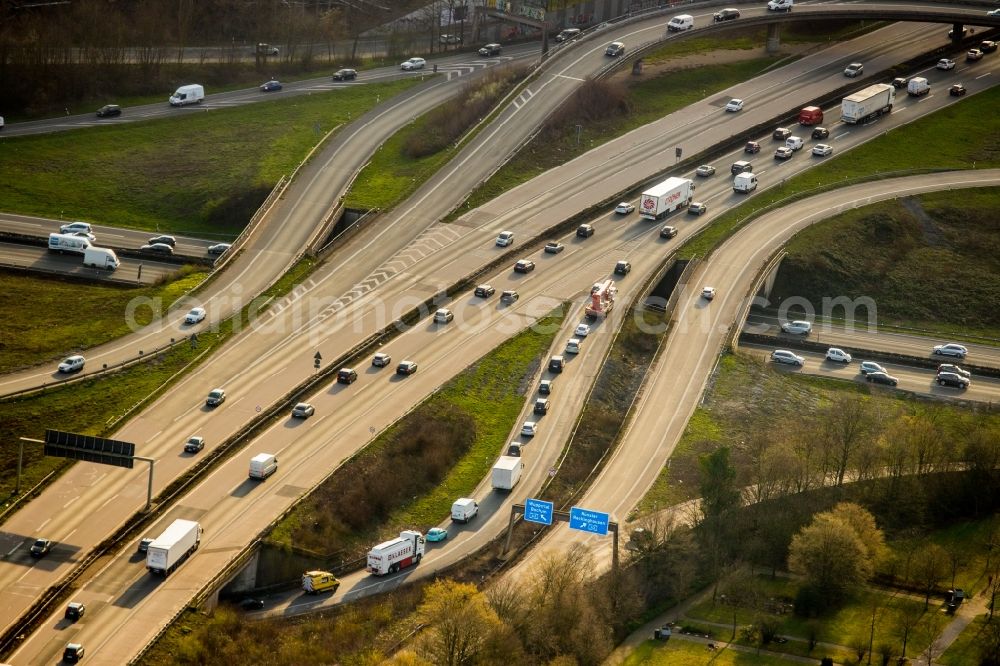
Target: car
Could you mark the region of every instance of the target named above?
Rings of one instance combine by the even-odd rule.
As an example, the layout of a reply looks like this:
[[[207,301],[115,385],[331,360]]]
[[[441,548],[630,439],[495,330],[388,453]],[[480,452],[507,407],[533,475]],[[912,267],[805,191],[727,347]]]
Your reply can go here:
[[[265,604],[263,599],[251,598],[243,598],[239,604],[242,609],[247,611],[256,610],[260,610],[264,608]]]
[[[635,205],[631,203],[627,202],[620,202],[616,207],[614,211],[615,213],[620,215],[624,215],[632,213],[635,209]]]
[[[535,266],[534,262],[530,260],[525,259],[521,259],[516,262],[514,266],[513,270],[518,273],[528,273],[534,270]]]
[[[457,44],[462,42],[462,38],[458,35],[448,34],[441,34],[439,37],[439,43],[444,44]]]
[[[744,107],[744,99],[734,98],[727,103],[725,107],[725,111],[730,112],[736,112],[741,111]]]
[[[195,307],[190,310],[185,317],[184,324],[195,324],[204,320],[206,316],[206,309],[201,307]]]
[[[585,323],[580,323],[576,328],[574,332],[574,337],[581,338],[586,337],[590,334],[591,329],[590,325]]]
[[[831,155],[833,151],[833,147],[828,144],[816,144],[812,149],[812,154],[818,156],[822,157]]]
[[[688,214],[695,215],[700,215],[704,214],[707,210],[707,204],[700,202],[692,202],[688,208]]]
[[[502,46],[497,43],[489,43],[477,50],[479,55],[485,57],[499,56],[502,52]]]
[[[771,137],[775,140],[784,141],[792,135],[792,131],[788,128],[783,127],[779,127],[774,130]]]
[[[97,110],[96,115],[98,118],[117,117],[121,115],[122,111],[120,105],[111,104],[103,106]]]
[[[259,87],[261,92],[279,91],[282,90],[282,84],[278,81],[273,79],[266,82]]]
[[[482,298],[486,298],[490,297],[494,295],[496,291],[495,287],[489,284],[481,284],[476,287],[474,291],[474,296]]]
[[[448,534],[447,530],[443,528],[435,527],[428,530],[425,538],[427,542],[438,542],[443,541],[447,538]]]
[[[701,294],[701,297],[709,301],[713,300],[716,294],[716,288],[709,286],[705,286]]]
[[[957,97],[964,96],[967,91],[964,85],[960,83],[952,85],[949,89],[949,95]]]
[[[519,298],[519,293],[514,290],[504,290],[501,294],[500,300],[502,303],[509,304],[516,302]]]
[[[886,369],[877,363],[870,361],[863,361],[860,365],[860,371],[862,375],[866,375],[875,372],[879,372],[886,373]]]
[[[50,552],[53,544],[51,540],[43,538],[37,538],[29,550],[31,556],[35,558],[41,558]]]
[[[616,264],[614,268],[614,273],[618,275],[627,275],[631,270],[631,266],[629,262],[625,260],[619,260]]]
[[[898,382],[898,379],[884,372],[870,372],[865,375],[868,382],[892,386],[897,386]]]
[[[564,367],[564,357],[560,355],[557,355],[550,358],[548,366],[548,370],[553,373],[561,373]]]
[[[535,402],[533,409],[533,413],[537,415],[543,415],[547,413],[549,409],[550,403],[548,399],[544,398],[538,398]]]
[[[564,244],[554,241],[548,241],[544,247],[544,252],[550,254],[557,254],[562,252],[565,248]]]
[[[555,38],[555,42],[562,42],[570,40],[580,35],[582,30],[575,28],[567,28],[558,33]]]
[[[71,232],[69,235],[86,238],[92,242],[96,242],[96,236],[92,233],[81,231]]]
[[[512,245],[514,241],[514,233],[510,231],[502,231],[498,236],[495,241],[495,245],[501,247],[506,247]]]
[[[84,603],[80,602],[70,602],[65,610],[64,617],[69,620],[74,621],[81,619],[84,615],[86,611],[86,607]]]
[[[709,165],[700,165],[695,171],[695,175],[701,177],[708,177],[715,174],[716,170],[715,166]]]
[[[170,257],[173,253],[173,247],[165,243],[153,243],[149,244],[146,244],[140,247],[139,251],[144,253],[165,255]]]
[[[863,73],[864,67],[862,63],[851,63],[845,68],[843,72],[844,76],[850,78],[854,78],[858,76]]]
[[[804,358],[788,350],[783,350],[780,349],[772,351],[770,358],[773,362],[778,363],[793,365],[801,367],[804,363]]]
[[[576,231],[576,237],[587,238],[594,234],[594,229],[593,225],[586,223],[579,225]]]
[[[949,343],[947,344],[934,346],[932,353],[934,355],[939,355],[952,356],[960,358],[965,358],[968,352],[967,348],[961,345],[954,343]]]
[[[621,42],[613,42],[607,46],[605,53],[606,56],[615,57],[619,57],[623,55],[625,50],[625,45]]]
[[[981,50],[977,48],[973,48],[967,52],[966,57],[966,61],[977,61],[982,59],[984,54]]]
[[[294,418],[306,419],[314,415],[315,411],[315,407],[312,404],[301,402],[295,405],[290,415]]]
[[[937,383],[942,386],[947,386],[964,389],[968,387],[971,381],[968,377],[965,377],[957,373],[947,372],[939,372],[936,377]]]
[[[191,453],[196,453],[204,449],[205,443],[204,438],[199,436],[193,436],[188,439],[183,448],[184,452]]]
[[[904,77],[896,77],[891,81],[891,85],[896,89],[907,88],[908,80]]]
[[[85,365],[85,358],[80,355],[75,355],[66,358],[62,363],[60,363],[57,369],[59,373],[71,373],[81,371]]]
[[[829,361],[845,363],[850,363],[852,360],[852,355],[838,348],[832,347],[826,351],[825,359]]]
[[[660,238],[665,238],[669,239],[677,236],[678,232],[677,228],[669,225],[662,227],[659,234]]]
[[[997,51],[998,46],[996,41],[989,40],[985,40],[980,43],[979,50],[984,54],[993,52]]]
[[[760,152],[761,148],[759,142],[755,141],[749,141],[745,144],[744,151],[745,153],[754,154]]]
[[[801,335],[808,335],[812,329],[812,323],[806,320],[795,320],[788,322],[781,323],[781,330],[786,333]]]
[[[169,235],[160,235],[151,238],[148,240],[148,244],[165,244],[170,246],[173,248],[176,244],[176,237]]]
[[[521,457],[522,453],[522,444],[517,442],[511,442],[508,446],[508,448],[505,455],[513,457]]]
[[[537,423],[533,421],[526,421],[523,425],[521,432],[522,437],[533,437],[537,432]]]
[[[92,229],[90,223],[81,222],[77,221],[63,225],[60,228],[61,233],[68,234],[76,232],[81,232],[92,233]]]
[[[355,69],[347,68],[343,68],[334,73],[331,78],[335,81],[355,80],[357,77],[357,72]]]
[[[740,10],[733,8],[725,8],[714,14],[713,18],[714,22],[721,22],[738,19],[741,15]]]
[[[815,127],[811,133],[811,138],[819,140],[828,138],[830,133],[828,129],[824,127]]]
[[[987,11],[986,15],[990,17],[1000,17],[1000,8],[996,9],[994,9]]]
[[[79,661],[84,657],[85,649],[83,645],[79,643],[68,643],[64,650],[62,660],[67,663],[75,663]]]
[[[453,312],[447,308],[439,308],[435,313],[433,318],[435,323],[441,324],[445,324],[451,322],[454,318]]]
[[[351,384],[359,378],[355,369],[348,367],[343,367],[338,371],[337,382],[341,384]]]
[[[567,341],[565,352],[568,353],[575,354],[580,353],[580,349],[582,341],[578,338],[572,338]]]
[[[418,69],[423,69],[426,65],[426,60],[423,58],[417,57],[413,57],[400,64],[400,69],[404,71],[410,71]]]
[[[551,394],[552,386],[552,380],[545,379],[547,380],[541,380],[539,386],[539,393],[545,395]]]
[[[207,252],[212,255],[220,255],[226,252],[231,248],[231,244],[227,243],[219,243],[210,246],[207,248]]]
[[[795,151],[802,149],[804,145],[804,141],[799,137],[795,136],[791,136],[786,139],[785,145]]]
[[[792,157],[794,153],[793,149],[787,146],[781,146],[776,150],[774,154],[774,158],[780,160],[786,160]]]
[[[226,398],[226,394],[224,390],[220,388],[211,390],[206,399],[206,405],[212,407],[222,405]]]
[[[391,362],[392,358],[390,354],[383,352],[378,352],[373,356],[372,363],[372,367],[387,367]]]
[[[963,368],[953,364],[940,364],[937,368],[937,373],[947,372],[954,373],[967,378],[971,378],[971,373]]]
[[[415,362],[410,360],[402,360],[397,367],[396,373],[400,375],[413,375],[417,370],[419,365]]]
[[[146,538],[141,539],[138,543],[137,549],[139,553],[144,553],[148,552],[149,545],[155,542],[153,538],[146,537]]]
[[[936,63],[935,67],[940,70],[949,70],[954,69],[956,65],[955,61],[947,58],[942,58]]]

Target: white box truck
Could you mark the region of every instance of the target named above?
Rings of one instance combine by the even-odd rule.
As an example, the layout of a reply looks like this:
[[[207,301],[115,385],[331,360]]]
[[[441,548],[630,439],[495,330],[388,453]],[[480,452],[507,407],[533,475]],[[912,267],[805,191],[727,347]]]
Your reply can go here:
[[[191,84],[179,87],[171,97],[170,95],[169,102],[171,106],[179,106],[198,103],[202,102],[205,96],[204,87],[199,84]]]
[[[735,192],[744,193],[748,193],[754,191],[758,185],[758,181],[755,174],[747,172],[736,174],[733,184],[733,188]]]
[[[106,248],[86,247],[83,262],[85,266],[113,271],[119,267],[120,262],[116,254],[113,250]]]
[[[453,503],[451,510],[451,520],[457,522],[466,523],[478,514],[479,506],[477,502],[471,498],[460,498]]]
[[[523,468],[523,463],[521,457],[501,456],[493,467],[491,476],[493,489],[508,491],[512,490],[516,485],[520,479]]]
[[[379,576],[398,572],[401,569],[419,563],[425,551],[425,538],[420,532],[412,530],[405,530],[400,533],[399,537],[379,544],[370,550],[367,557],[367,571],[373,575]]]
[[[49,251],[61,253],[74,253],[83,255],[87,248],[91,247],[90,242],[86,237],[67,234],[63,234],[49,233],[48,247]]]
[[[687,206],[693,198],[694,184],[690,179],[671,177],[642,193],[640,201],[640,214],[643,218],[655,220],[681,207]]]
[[[251,459],[249,469],[249,478],[263,480],[276,472],[278,465],[278,458],[273,454],[265,453],[261,453],[256,455]]]
[[[193,552],[198,548],[202,534],[202,529],[199,523],[189,520],[177,519],[158,537],[149,544],[147,550],[146,567],[152,573],[167,576]]]
[[[842,99],[842,121],[849,124],[855,124],[864,123],[880,116],[891,112],[894,99],[895,90],[891,84],[875,84]]]
[[[909,96],[922,96],[928,94],[930,90],[930,86],[928,80],[923,77],[913,77],[907,84],[907,92]]]

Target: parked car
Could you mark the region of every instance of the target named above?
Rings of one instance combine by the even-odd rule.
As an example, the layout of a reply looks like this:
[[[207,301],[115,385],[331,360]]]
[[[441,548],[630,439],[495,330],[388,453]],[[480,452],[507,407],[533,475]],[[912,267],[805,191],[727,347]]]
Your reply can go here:
[[[725,107],[725,111],[730,112],[736,112],[741,111],[744,107],[744,100],[737,98],[733,98],[727,103]]]
[[[503,303],[507,304],[511,304],[515,302],[519,299],[519,293],[514,290],[504,290],[501,295],[500,300]]]
[[[947,58],[942,58],[936,63],[935,67],[940,70],[944,70],[945,71],[954,69],[956,65],[955,61]]]
[[[811,322],[804,320],[793,320],[795,321],[786,322],[781,324],[781,328],[785,333],[801,335],[807,335],[811,332],[812,328]]]
[[[278,81],[273,79],[266,82],[260,86],[260,91],[263,92],[279,91],[282,90],[282,84]]]
[[[678,235],[678,230],[672,226],[669,225],[662,227],[659,234],[661,238],[666,238],[668,239],[673,238]]]
[[[479,49],[477,53],[481,56],[486,57],[500,56],[502,52],[502,46],[497,43],[490,43]]]
[[[566,248],[562,243],[555,241],[548,241],[544,247],[544,252],[550,254],[557,254],[562,252]]]
[[[391,355],[387,353],[383,352],[377,352],[373,357],[372,362],[372,366],[377,367],[386,367],[391,364],[392,359]]]
[[[845,77],[854,78],[858,76],[863,73],[864,67],[862,63],[850,63],[845,69],[843,73]]]
[[[701,294],[702,298],[709,301],[713,300],[716,294],[716,288],[709,286],[705,286]]]
[[[476,287],[474,291],[474,296],[482,298],[487,298],[492,296],[495,294],[496,290],[492,285],[488,284],[481,284]]]
[[[814,127],[811,133],[811,138],[819,140],[825,139],[829,137],[829,130],[825,127]]]
[[[614,270],[615,274],[624,276],[628,274],[631,270],[631,266],[629,262],[625,260],[619,260],[616,264]]]
[[[969,378],[953,372],[939,372],[936,377],[937,383],[942,386],[948,386],[963,389],[967,388],[971,382]]]
[[[220,255],[227,251],[231,248],[231,244],[227,243],[219,243],[210,246],[206,249],[208,253],[214,255]]]
[[[443,528],[436,527],[429,529],[425,537],[427,542],[438,542],[443,541],[447,538],[448,534],[447,530]]]
[[[939,355],[952,356],[960,358],[965,358],[968,352],[967,348],[959,344],[953,343],[949,343],[947,344],[934,346],[932,353],[935,355]]]
[[[707,212],[707,204],[700,202],[692,202],[688,207],[688,214],[695,215],[701,215]]]
[[[827,350],[825,357],[826,360],[835,362],[848,363],[852,362],[852,355],[838,348],[832,347]]]
[[[733,8],[725,8],[714,14],[713,18],[714,22],[721,22],[738,19],[741,15],[740,10]]]
[[[213,407],[223,404],[226,398],[226,394],[224,390],[220,388],[211,390],[206,399],[206,406]]]
[[[863,361],[860,365],[860,371],[862,375],[866,375],[875,372],[880,372],[885,373],[886,371],[884,367],[875,362],[869,361]]]
[[[804,363],[804,357],[795,354],[790,350],[773,350],[770,356],[771,360],[776,363],[788,364],[801,367]]]
[[[184,452],[191,453],[197,453],[204,449],[205,441],[203,437],[197,436],[193,436],[188,439],[184,445]]]
[[[879,384],[887,385],[895,387],[898,383],[898,379],[889,375],[885,372],[870,372],[865,375],[868,382]]]
[[[774,130],[771,137],[775,140],[784,141],[792,135],[792,131],[788,128],[784,127],[779,127]]]
[[[715,166],[709,165],[700,165],[695,171],[696,176],[703,177],[707,177],[715,174],[716,170]]]
[[[576,231],[576,237],[587,238],[594,234],[594,229],[593,225],[586,223],[579,225]]]
[[[516,262],[514,266],[514,271],[518,273],[528,273],[534,270],[535,266],[534,262],[530,260],[525,259],[521,259]]]
[[[433,319],[435,323],[441,324],[445,324],[451,322],[454,318],[454,314],[450,309],[446,308],[439,308],[435,313]]]
[[[141,246],[139,250],[141,252],[151,254],[156,254],[168,256],[172,256],[173,252],[173,248],[169,245],[165,243],[153,243]]]
[[[631,203],[627,202],[620,202],[616,207],[614,212],[618,214],[623,215],[632,213],[635,209],[635,205]]]
[[[169,235],[160,235],[152,237],[148,240],[148,244],[152,245],[155,244],[165,244],[170,246],[173,248],[176,244],[176,237]]]
[[[818,144],[813,147],[812,151],[812,155],[824,157],[832,154],[833,150],[832,146],[825,144]]]
[[[949,95],[957,97],[964,96],[967,91],[964,85],[960,83],[952,85],[949,89]]]
[[[410,375],[414,374],[417,370],[418,366],[415,361],[407,360],[403,360],[397,367],[396,374],[403,375]]]
[[[498,236],[495,242],[495,245],[501,247],[506,247],[512,245],[514,241],[514,233],[510,231],[502,231]]]
[[[60,363],[57,369],[59,373],[70,373],[77,372],[83,369],[85,365],[85,358],[80,355],[75,355],[66,358],[62,363]]]
[[[111,104],[103,106],[97,110],[96,115],[99,118],[117,117],[121,115],[122,111],[120,105]]]
[[[413,57],[400,64],[400,69],[404,71],[410,71],[424,68],[426,64],[426,59],[418,57]]]
[[[35,558],[41,558],[48,554],[51,550],[53,544],[51,540],[43,538],[37,538],[29,550],[31,556]]]
[[[312,404],[301,402],[295,405],[291,413],[291,417],[305,419],[315,415],[315,408]]]
[[[349,68],[344,68],[339,70],[332,75],[332,80],[338,81],[355,80],[357,77],[357,70]]]

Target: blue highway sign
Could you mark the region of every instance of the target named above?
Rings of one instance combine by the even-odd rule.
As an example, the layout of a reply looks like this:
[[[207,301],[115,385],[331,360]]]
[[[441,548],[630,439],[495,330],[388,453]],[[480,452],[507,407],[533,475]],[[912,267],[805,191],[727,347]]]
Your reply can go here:
[[[524,520],[539,523],[546,525],[552,525],[553,509],[553,503],[545,501],[528,498],[525,503]]]
[[[570,528],[600,535],[607,535],[609,524],[609,514],[600,512],[593,511],[577,507],[572,507],[570,511]]]

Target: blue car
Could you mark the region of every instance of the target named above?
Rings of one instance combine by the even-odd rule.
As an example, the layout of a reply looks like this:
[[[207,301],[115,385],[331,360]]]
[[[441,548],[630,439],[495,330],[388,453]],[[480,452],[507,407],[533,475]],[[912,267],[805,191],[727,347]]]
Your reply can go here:
[[[279,91],[283,88],[279,81],[275,80],[270,80],[260,86],[260,92]]]
[[[431,528],[428,532],[426,536],[426,541],[431,542],[435,542],[442,541],[446,539],[448,535],[447,530],[442,528]]]

